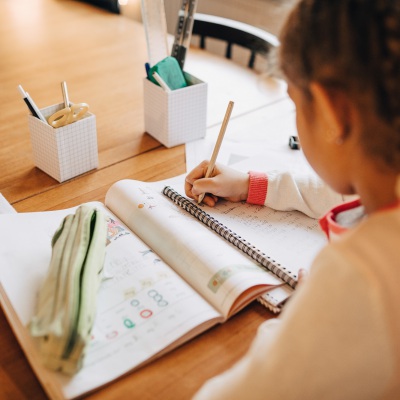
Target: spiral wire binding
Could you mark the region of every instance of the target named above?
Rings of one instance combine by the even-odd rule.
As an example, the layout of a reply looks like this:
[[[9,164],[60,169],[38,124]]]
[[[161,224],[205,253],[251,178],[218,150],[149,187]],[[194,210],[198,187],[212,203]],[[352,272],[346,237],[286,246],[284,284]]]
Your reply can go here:
[[[171,199],[175,203],[225,239],[249,256],[258,263],[265,269],[273,273],[283,281],[295,289],[297,284],[297,276],[273,260],[247,241],[242,238],[224,225],[194,204],[193,202],[182,196],[169,186],[166,186],[163,190],[163,194]]]

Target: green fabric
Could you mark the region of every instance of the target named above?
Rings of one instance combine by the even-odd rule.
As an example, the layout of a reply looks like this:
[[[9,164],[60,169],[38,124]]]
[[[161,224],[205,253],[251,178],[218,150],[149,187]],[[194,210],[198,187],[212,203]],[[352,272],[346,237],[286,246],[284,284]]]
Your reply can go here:
[[[157,72],[171,90],[179,89],[187,86],[186,80],[177,60],[173,57],[167,57],[154,65],[149,71],[149,77],[152,82],[159,85],[153,76],[153,72]]]
[[[38,295],[36,314],[32,319],[30,326],[31,335],[37,338],[44,365],[51,369],[61,371],[68,374],[74,374],[81,366],[85,346],[90,339],[90,334],[95,317],[97,292],[101,281],[105,255],[107,228],[105,217],[99,210],[87,205],[83,205],[78,208],[75,214],[65,217],[52,239],[52,255],[47,277]]]

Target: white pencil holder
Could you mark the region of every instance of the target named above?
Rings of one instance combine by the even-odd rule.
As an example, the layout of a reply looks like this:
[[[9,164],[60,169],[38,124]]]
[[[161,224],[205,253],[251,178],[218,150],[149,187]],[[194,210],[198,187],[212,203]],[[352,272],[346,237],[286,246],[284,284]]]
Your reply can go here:
[[[87,112],[82,119],[59,128],[54,128],[50,125],[31,115],[28,115],[28,123],[32,147],[34,163],[40,169],[58,181],[62,182],[98,167],[98,151],[95,114]],[[53,114],[65,107],[63,102],[40,110],[43,115],[46,119]]]
[[[183,73],[189,86],[167,92],[161,87],[155,84],[146,78],[144,80],[144,99],[145,131],[167,147],[171,147],[205,137],[206,132],[207,110],[207,83],[204,82],[188,73]]]

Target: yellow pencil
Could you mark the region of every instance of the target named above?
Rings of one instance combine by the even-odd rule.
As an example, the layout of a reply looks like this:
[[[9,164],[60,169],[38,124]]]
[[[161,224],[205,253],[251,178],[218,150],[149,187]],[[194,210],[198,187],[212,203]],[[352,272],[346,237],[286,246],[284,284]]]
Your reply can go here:
[[[214,169],[217,157],[224,137],[227,126],[229,121],[234,104],[234,102],[230,101],[227,108],[224,119],[222,123],[220,131],[213,151],[211,159],[206,172],[205,177],[206,178],[210,177]],[[204,200],[205,192],[199,196],[198,201],[198,205]]]

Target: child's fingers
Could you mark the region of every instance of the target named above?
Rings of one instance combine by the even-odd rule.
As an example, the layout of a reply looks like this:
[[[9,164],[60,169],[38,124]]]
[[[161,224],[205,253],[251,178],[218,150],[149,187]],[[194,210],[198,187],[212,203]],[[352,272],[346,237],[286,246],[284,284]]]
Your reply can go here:
[[[185,179],[185,181],[193,185],[194,182],[198,179],[204,178],[208,167],[209,161],[206,160],[202,162],[191,171],[188,174]]]
[[[300,284],[304,284],[308,277],[308,272],[307,270],[302,268],[302,269],[299,270],[298,275],[298,283]]]
[[[203,192],[194,194],[193,189],[193,185],[187,182],[185,182],[185,192],[187,196],[193,199],[198,200],[199,195],[203,193]],[[215,206],[218,200],[218,197],[209,193],[207,193],[202,202],[207,205],[211,207]]]
[[[214,207],[218,200],[218,197],[210,194],[207,194],[202,201],[202,202],[208,206],[213,207]]]
[[[199,193],[197,193],[193,192],[193,186],[195,182],[199,179],[201,179],[205,176],[209,162],[205,160],[193,169],[185,178],[185,194],[191,198],[197,198],[197,197]]]

